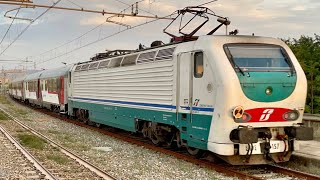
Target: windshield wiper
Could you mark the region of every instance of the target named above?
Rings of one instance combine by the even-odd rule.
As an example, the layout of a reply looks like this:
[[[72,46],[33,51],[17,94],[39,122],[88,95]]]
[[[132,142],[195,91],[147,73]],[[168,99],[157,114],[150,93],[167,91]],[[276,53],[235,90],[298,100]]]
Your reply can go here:
[[[240,73],[244,76],[245,76],[245,74],[243,70],[235,63],[234,63],[236,68],[239,69]]]
[[[294,72],[293,65],[290,61],[284,49],[282,48],[280,48],[280,51],[284,58],[284,59],[287,63],[290,69],[291,76],[293,76]]]
[[[226,46],[226,47],[228,51],[227,55],[230,57],[233,62],[233,63],[235,66],[244,77],[245,75],[245,74],[241,68],[236,64],[232,55],[230,51],[228,46]]]

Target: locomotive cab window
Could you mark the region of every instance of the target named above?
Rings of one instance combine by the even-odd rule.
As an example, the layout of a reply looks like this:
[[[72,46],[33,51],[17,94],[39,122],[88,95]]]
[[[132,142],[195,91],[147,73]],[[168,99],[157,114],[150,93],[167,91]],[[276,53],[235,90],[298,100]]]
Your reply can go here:
[[[281,46],[266,44],[228,44],[224,46],[226,54],[231,62],[235,69],[239,69],[243,71],[268,71],[266,72],[273,71],[293,71],[293,67],[291,61],[289,57],[285,51]]]
[[[204,72],[203,59],[203,52],[196,52],[194,55],[194,77],[196,78],[200,78],[202,77]]]

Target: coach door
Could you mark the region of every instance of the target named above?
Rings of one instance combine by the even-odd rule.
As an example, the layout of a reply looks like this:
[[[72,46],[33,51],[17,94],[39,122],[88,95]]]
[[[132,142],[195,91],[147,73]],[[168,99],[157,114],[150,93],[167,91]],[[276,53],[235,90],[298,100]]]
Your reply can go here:
[[[181,128],[181,135],[183,139],[184,137],[182,136],[187,136],[188,132],[188,131],[191,127],[192,121],[192,100],[193,102],[192,93],[192,79],[193,81],[192,74],[192,59],[193,53],[191,52],[183,52],[185,53],[180,53],[178,56],[178,65],[177,69],[178,75],[177,83],[178,81],[177,92],[177,108],[178,118],[179,124]]]

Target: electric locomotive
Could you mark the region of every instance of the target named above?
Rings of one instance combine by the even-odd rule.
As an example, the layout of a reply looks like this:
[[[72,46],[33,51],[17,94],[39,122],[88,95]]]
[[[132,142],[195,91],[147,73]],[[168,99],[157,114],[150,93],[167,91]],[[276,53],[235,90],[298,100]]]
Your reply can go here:
[[[64,73],[65,91],[67,98],[67,104],[63,105],[68,115],[76,117],[84,122],[91,122],[98,126],[106,125],[134,132],[140,132],[147,138],[157,145],[174,146],[179,148],[185,147],[190,154],[197,156],[204,151],[211,152],[231,164],[262,164],[288,161],[292,152],[298,148],[297,141],[302,140],[310,140],[314,137],[312,129],[302,125],[302,120],[307,90],[307,83],[305,75],[295,56],[286,44],[278,39],[253,36],[223,35],[212,35],[219,27],[229,25],[230,21],[226,18],[218,16],[219,25],[205,36],[196,37],[192,36],[208,21],[203,23],[191,33],[187,34],[182,32],[184,26],[178,30],[183,36],[178,37],[164,30],[172,37],[171,44],[153,43],[153,47],[133,51],[123,50],[101,53],[94,57],[89,61],[76,64],[72,67],[69,73]],[[187,13],[206,18],[209,10],[202,7],[188,7],[180,11],[178,16]]]

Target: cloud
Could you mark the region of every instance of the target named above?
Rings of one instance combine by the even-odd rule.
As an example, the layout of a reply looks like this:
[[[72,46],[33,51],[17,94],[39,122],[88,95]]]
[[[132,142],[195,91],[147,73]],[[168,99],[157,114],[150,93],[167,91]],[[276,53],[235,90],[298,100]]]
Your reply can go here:
[[[114,17],[108,16],[110,17],[98,16],[100,17],[95,17],[85,18],[80,20],[80,25],[99,25],[105,23],[107,19],[110,21],[105,24],[116,25],[120,25],[120,24],[132,26],[136,24],[138,24],[146,21],[146,19],[145,18],[133,17],[128,16],[126,17]]]
[[[306,6],[302,5],[299,5],[292,7],[291,10],[296,11],[305,11],[307,9]]]
[[[298,38],[301,34],[313,36],[313,33],[319,33],[320,29],[319,18],[320,4],[320,0],[308,0],[301,2],[301,0],[287,0],[277,1],[255,0],[219,0],[206,6],[210,8],[218,15],[230,18],[231,24],[228,28],[228,32],[238,28],[241,36],[254,33],[257,35],[286,38],[287,37]],[[105,15],[79,12],[56,10],[49,10],[51,11],[33,25],[38,25],[29,29],[24,36],[18,41],[28,44],[32,43],[32,48],[25,48],[18,44],[11,47],[6,53],[16,54],[19,51],[19,56],[24,57],[40,53],[64,43],[81,35],[97,25],[104,23],[106,19],[109,15]],[[104,51],[106,48],[111,49],[122,48],[135,49],[139,43],[148,45],[155,40],[161,40],[168,43],[169,37],[161,32],[171,22],[162,20],[150,24],[144,25],[138,28],[132,29],[120,34],[89,46],[73,53],[68,56],[64,56],[48,63],[50,65],[57,61],[59,65],[61,61],[82,61],[87,60],[95,53]],[[207,0],[181,0],[177,1],[167,0],[146,0],[139,3],[139,15],[150,15],[155,14],[159,16],[164,16],[184,7],[198,5],[207,2]],[[76,2],[80,7],[93,10],[103,10],[113,12],[119,12],[128,7],[127,13],[131,13],[131,7],[125,4],[135,4],[136,0],[123,0],[124,4],[116,0],[109,1],[103,0],[79,0],[71,2]],[[125,27],[105,22],[104,26],[89,34],[69,46],[62,46],[61,51],[67,51],[71,49],[95,40],[99,37],[110,35]],[[133,26],[147,21],[150,19],[127,17],[114,17],[112,20]],[[216,18],[212,18],[198,34],[199,35],[205,34],[217,25]],[[35,17],[45,10],[36,8],[22,14],[25,17]],[[10,19],[0,18],[1,33],[3,34],[11,22]],[[62,1],[58,6],[73,7],[77,7],[66,1]],[[8,6],[0,6],[2,14],[13,7]],[[215,34],[224,34],[225,28],[223,27]],[[13,32],[17,32],[11,38],[22,30],[13,28]],[[193,26],[198,26],[196,21]],[[172,29],[176,31],[177,27]],[[43,1],[36,0],[40,3]],[[21,27],[27,26],[22,24]]]

